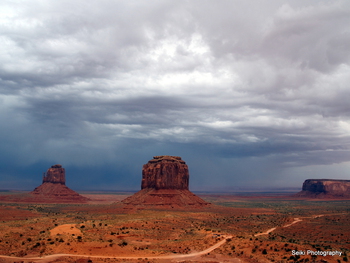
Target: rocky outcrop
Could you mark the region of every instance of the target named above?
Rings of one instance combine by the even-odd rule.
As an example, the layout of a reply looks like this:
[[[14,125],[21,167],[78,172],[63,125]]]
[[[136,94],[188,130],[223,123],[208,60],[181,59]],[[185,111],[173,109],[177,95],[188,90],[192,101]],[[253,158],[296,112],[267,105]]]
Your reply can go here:
[[[189,173],[187,164],[180,157],[174,156],[156,156],[146,164],[144,166],[143,164],[142,175],[141,189],[151,188],[158,189],[188,189],[189,177]]]
[[[52,166],[44,173],[43,178],[43,183],[39,186],[34,189],[30,194],[31,194],[33,200],[37,202],[58,203],[82,203],[88,201],[89,199],[80,195],[76,192],[72,190],[65,185],[65,169],[61,165],[57,164]]]
[[[151,207],[162,208],[184,208],[189,207],[194,208],[198,208],[211,205],[188,190],[189,188],[189,172],[188,167],[181,157],[164,155],[166,156],[156,156],[146,164],[143,166],[142,173],[141,190],[133,195],[121,201],[129,208],[147,208]]]
[[[60,164],[56,164],[56,165],[51,166],[43,176],[43,183],[49,182],[50,183],[56,183],[65,185],[65,170]]]
[[[309,180],[305,180],[302,187],[302,191],[297,194],[297,196],[304,197],[346,197],[350,197],[350,180],[343,180],[323,179],[307,179]]]

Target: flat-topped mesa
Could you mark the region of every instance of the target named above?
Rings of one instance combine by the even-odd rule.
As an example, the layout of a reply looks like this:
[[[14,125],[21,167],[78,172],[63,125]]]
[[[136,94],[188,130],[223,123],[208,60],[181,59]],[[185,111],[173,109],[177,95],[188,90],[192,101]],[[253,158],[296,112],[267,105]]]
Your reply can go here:
[[[57,164],[50,167],[43,176],[43,179],[42,183],[47,183],[45,182],[53,183],[57,183],[65,185],[65,169],[59,164]]]
[[[156,189],[189,189],[189,173],[187,164],[180,158],[182,157],[165,155],[163,156],[154,156],[147,164],[143,165],[142,176],[141,189],[151,188]]]
[[[302,196],[315,196],[313,197],[321,196],[344,197],[350,197],[350,180],[345,180],[323,179],[308,179],[306,180],[305,180],[302,187],[302,191],[297,194],[297,195]]]
[[[350,180],[342,180],[322,179],[307,179],[303,184],[302,190],[305,191],[309,191],[315,193],[321,193],[340,194],[350,194]]]

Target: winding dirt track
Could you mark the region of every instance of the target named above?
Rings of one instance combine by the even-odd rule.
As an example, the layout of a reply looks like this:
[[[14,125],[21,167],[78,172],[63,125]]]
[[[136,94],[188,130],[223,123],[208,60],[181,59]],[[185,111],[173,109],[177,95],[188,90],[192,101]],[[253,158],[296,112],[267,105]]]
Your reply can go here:
[[[141,259],[139,258],[146,259],[144,258],[153,259],[182,259],[195,257],[204,255],[211,252],[225,243],[227,239],[232,238],[232,236],[222,236],[225,238],[214,245],[204,250],[199,252],[195,252],[188,254],[165,255],[163,256],[142,256],[132,257],[114,256],[92,255],[66,254],[58,254],[48,255],[41,257],[30,257],[30,258],[6,256],[4,255],[0,255],[0,258],[16,260],[20,260],[23,262],[36,262],[47,263],[51,261],[55,260],[61,257],[70,257],[89,258],[112,259]],[[292,222],[281,227],[289,227],[299,222],[304,221],[300,218],[295,218]],[[253,235],[255,236],[266,235],[273,231],[277,229],[277,227],[274,227],[264,232]],[[305,218],[317,218],[325,215],[316,215],[311,217],[302,217]]]
[[[90,258],[113,259],[141,259],[139,258],[146,259],[144,258],[153,259],[179,259],[190,258],[207,254],[219,247],[225,243],[227,239],[232,238],[232,236],[224,236],[224,239],[220,241],[214,245],[204,250],[199,252],[195,252],[187,254],[166,255],[164,256],[141,256],[133,257],[113,256],[91,255],[66,254],[58,254],[48,255],[41,257],[32,257],[28,258],[20,257],[14,257],[10,256],[0,255],[0,258],[15,260],[20,260],[23,262],[36,262],[47,263],[51,261],[55,260],[61,257],[69,257]]]
[[[273,228],[267,230],[267,231],[253,235],[256,237],[257,236],[265,235],[269,234],[269,233],[274,231],[274,230],[278,228],[277,227],[273,227]],[[303,221],[302,219],[298,218],[294,218],[294,221],[286,225],[282,226],[284,228],[289,227],[296,223]],[[316,216],[308,217],[302,217],[305,218],[316,218],[324,216],[325,215],[314,215]]]

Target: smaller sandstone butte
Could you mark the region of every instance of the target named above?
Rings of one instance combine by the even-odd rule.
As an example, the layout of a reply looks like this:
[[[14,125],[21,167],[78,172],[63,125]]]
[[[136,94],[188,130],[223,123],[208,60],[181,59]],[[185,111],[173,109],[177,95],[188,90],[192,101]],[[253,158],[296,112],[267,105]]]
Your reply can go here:
[[[308,197],[325,198],[329,197],[330,198],[350,198],[350,180],[343,180],[323,179],[308,179],[303,182],[302,191],[295,196],[302,197]]]
[[[49,182],[50,183],[57,183],[65,185],[65,170],[60,164],[56,164],[56,165],[51,166],[43,176],[43,183]]]
[[[80,203],[88,201],[89,199],[80,195],[76,192],[72,190],[65,185],[65,170],[60,164],[51,166],[43,176],[43,181],[41,185],[37,187],[30,193],[35,201],[39,202],[60,203]]]
[[[163,156],[156,156],[146,164],[143,166],[142,173],[141,190],[133,195],[121,201],[129,207],[139,207],[176,208],[182,208],[189,207],[198,208],[210,205],[209,204],[188,190],[189,188],[189,173],[187,164],[180,158],[182,157],[165,155]]]

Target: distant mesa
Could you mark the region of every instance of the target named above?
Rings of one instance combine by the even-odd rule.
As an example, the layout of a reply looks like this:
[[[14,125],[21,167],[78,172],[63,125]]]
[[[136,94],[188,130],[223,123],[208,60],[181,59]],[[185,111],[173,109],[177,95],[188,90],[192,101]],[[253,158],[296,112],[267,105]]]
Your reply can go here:
[[[43,201],[48,202],[53,202],[76,203],[80,203],[88,201],[89,199],[80,195],[76,192],[72,190],[65,185],[66,181],[65,180],[65,170],[60,163],[52,166],[44,173],[43,178],[42,184],[34,189],[30,194],[39,202]]]
[[[297,196],[302,197],[327,198],[350,198],[350,180],[343,180],[323,179],[308,179],[303,182],[302,191],[295,195]]]
[[[146,164],[143,166],[142,173],[141,190],[133,195],[123,200],[122,203],[132,206],[143,207],[163,207],[170,208],[193,207],[201,207],[211,205],[208,203],[189,191],[189,172],[187,164],[180,158],[182,157],[165,155],[163,156],[156,156]]]

